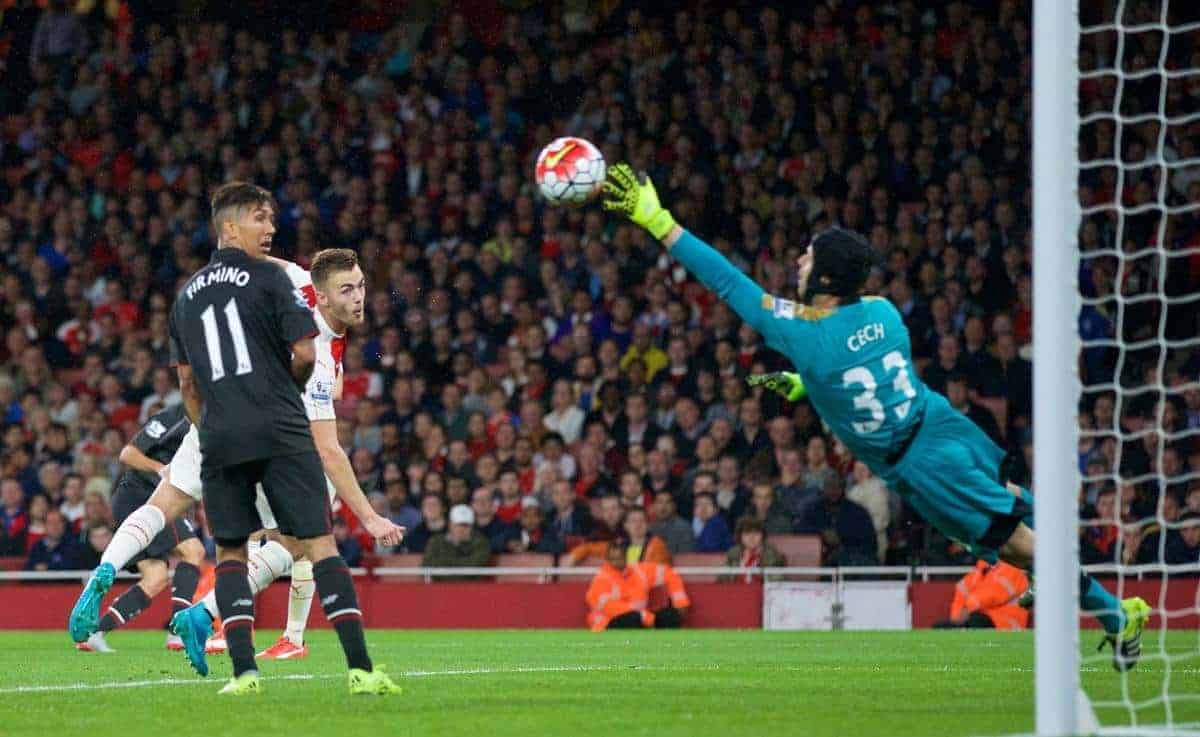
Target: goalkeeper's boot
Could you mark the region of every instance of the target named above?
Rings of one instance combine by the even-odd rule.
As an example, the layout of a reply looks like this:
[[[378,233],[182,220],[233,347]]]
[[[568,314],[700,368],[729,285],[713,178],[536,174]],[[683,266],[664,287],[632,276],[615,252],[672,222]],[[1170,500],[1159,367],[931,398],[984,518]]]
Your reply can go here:
[[[171,620],[170,631],[181,638],[188,661],[200,676],[207,676],[209,671],[205,653],[206,642],[212,633],[212,619],[201,602],[175,613]]]
[[[92,573],[71,611],[69,618],[69,630],[72,640],[77,643],[85,642],[99,628],[99,608],[104,597],[111,587],[117,572],[111,563],[101,563]]]
[[[402,693],[402,688],[393,682],[388,675],[378,667],[372,671],[367,671],[360,669],[350,669],[348,677],[349,688],[351,695],[390,695]]]
[[[789,401],[797,401],[806,395],[805,387],[799,375],[791,372],[774,372],[765,374],[757,374],[747,377],[747,384],[752,387],[762,386],[781,395]]]
[[[255,671],[249,671],[238,676],[231,678],[229,682],[217,693],[220,695],[231,695],[236,696],[257,695],[261,693],[261,688],[259,674]]]
[[[1151,608],[1141,597],[1131,597],[1122,601],[1121,606],[1126,622],[1119,634],[1107,634],[1100,644],[1099,651],[1107,644],[1113,647],[1113,668],[1121,672],[1132,670],[1140,659],[1142,634],[1151,614]]]

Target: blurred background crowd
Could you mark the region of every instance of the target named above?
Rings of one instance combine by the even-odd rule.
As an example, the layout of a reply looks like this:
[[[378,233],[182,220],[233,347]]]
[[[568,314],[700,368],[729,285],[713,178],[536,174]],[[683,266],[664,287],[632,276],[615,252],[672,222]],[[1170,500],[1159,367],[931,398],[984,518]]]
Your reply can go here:
[[[210,257],[207,196],[218,183],[244,178],[271,189],[279,203],[275,254],[304,264],[323,246],[355,248],[369,282],[367,323],[350,334],[337,430],[372,504],[411,530],[400,551],[378,551],[344,510],[336,531],[351,564],[378,552],[422,552],[457,522],[475,529],[436,544],[437,560],[536,550],[582,561],[591,542],[628,538],[643,557],[699,550],[754,561],[762,534],[820,534],[828,565],[969,563],[826,432],[811,406],[746,388],[746,375],[788,366],[639,230],[595,208],[552,209],[536,197],[531,171],[538,148],[561,134],[579,135],[650,174],[673,215],[775,294],[794,293],[796,259],[814,232],[834,224],[864,232],[885,258],[868,285],[905,314],[920,375],[1011,452],[1007,473],[1021,485],[1031,482],[1030,3],[1026,0],[837,0],[751,8],[740,3],[484,2],[459,10],[420,3],[313,3],[0,0],[0,322],[0,552],[38,568],[91,568],[112,532],[109,499],[122,447],[156,409],[180,400],[168,362],[167,311],[180,284]],[[1081,507],[1084,562],[1198,559],[1200,527],[1176,527],[1200,516],[1200,398],[1196,287],[1200,266],[1199,79],[1158,74],[1156,66],[1200,68],[1197,38],[1150,32],[1126,36],[1120,59],[1114,33],[1086,34],[1080,56],[1085,70],[1121,69],[1131,80],[1099,73],[1081,85],[1081,158],[1103,162],[1082,172],[1081,337]],[[1158,2],[1129,2],[1125,23],[1159,21]],[[1111,19],[1111,2],[1082,1],[1084,23]],[[1171,3],[1173,24],[1196,11]],[[1112,109],[1135,120],[1117,126]]]

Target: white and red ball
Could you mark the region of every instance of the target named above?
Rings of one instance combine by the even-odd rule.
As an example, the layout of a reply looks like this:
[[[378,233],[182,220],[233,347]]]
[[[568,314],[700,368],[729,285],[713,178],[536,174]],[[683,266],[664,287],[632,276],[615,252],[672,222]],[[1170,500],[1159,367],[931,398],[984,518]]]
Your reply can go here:
[[[563,137],[554,140],[543,149],[538,156],[535,169],[535,179],[544,198],[554,205],[580,205],[596,195],[600,190],[605,179],[606,165],[603,156],[596,146],[584,139],[575,137]]]

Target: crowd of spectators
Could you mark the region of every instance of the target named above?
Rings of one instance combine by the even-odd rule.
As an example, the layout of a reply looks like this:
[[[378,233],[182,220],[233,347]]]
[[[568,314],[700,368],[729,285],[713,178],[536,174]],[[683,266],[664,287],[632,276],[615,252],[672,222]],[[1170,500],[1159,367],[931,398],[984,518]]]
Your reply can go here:
[[[1012,453],[1008,472],[1018,484],[1031,482],[1030,2],[838,0],[752,8],[595,2],[586,14],[478,9],[420,20],[376,14],[254,29],[202,14],[175,15],[145,3],[47,4],[8,0],[0,33],[0,66],[5,75],[0,132],[0,414],[0,555],[27,556],[30,568],[90,567],[112,523],[107,503],[121,447],[156,408],[180,400],[168,362],[167,311],[180,284],[210,256],[207,196],[217,184],[237,178],[267,186],[278,200],[276,253],[304,264],[323,246],[355,248],[369,281],[367,324],[351,332],[337,429],[361,484],[379,510],[410,529],[402,549],[436,561],[529,551],[570,555],[577,545],[623,538],[641,555],[731,551],[729,560],[768,559],[761,535],[812,533],[823,537],[826,562],[840,565],[968,562],[962,549],[941,537],[826,431],[812,408],[744,385],[747,373],[785,368],[785,361],[637,229],[590,208],[552,209],[535,196],[530,163],[543,143],[569,132],[650,173],[675,216],[775,294],[794,292],[794,261],[815,231],[836,224],[863,232],[885,258],[867,285],[904,313],[920,375]],[[1108,167],[1085,171],[1080,193],[1092,212],[1081,230],[1082,335],[1091,342],[1079,365],[1087,390],[1081,411],[1082,516],[1103,519],[1082,536],[1091,560],[1130,559],[1132,549],[1196,557],[1194,533],[1118,527],[1148,517],[1174,524],[1200,513],[1200,449],[1191,436],[1200,425],[1200,353],[1190,348],[1200,302],[1149,300],[1117,308],[1117,296],[1193,289],[1197,260],[1164,255],[1200,246],[1198,168]],[[1197,123],[1092,124],[1080,134],[1085,158],[1195,157]],[[1194,82],[1150,76],[1123,85],[1122,114],[1157,111],[1183,116],[1200,106]],[[1126,38],[1125,72],[1157,65],[1162,33]],[[1081,104],[1088,113],[1112,108],[1117,77],[1105,74],[1082,85]],[[1086,69],[1113,65],[1113,33],[1088,34],[1080,54]],[[347,514],[335,532],[348,560],[378,552]],[[1170,66],[1200,66],[1196,39],[1171,38]],[[1126,20],[1158,20],[1157,3],[1138,2]],[[1111,205],[1157,203],[1162,204],[1125,219]],[[1101,18],[1105,2],[1082,2],[1084,20]],[[1118,349],[1116,337],[1154,348]]]

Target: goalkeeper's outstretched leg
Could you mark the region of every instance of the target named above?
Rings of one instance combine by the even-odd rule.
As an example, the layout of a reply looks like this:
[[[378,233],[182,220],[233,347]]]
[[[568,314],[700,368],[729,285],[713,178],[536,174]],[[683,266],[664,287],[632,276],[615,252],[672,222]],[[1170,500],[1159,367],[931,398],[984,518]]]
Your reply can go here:
[[[1151,612],[1149,605],[1140,597],[1131,597],[1121,601],[1090,575],[1081,572],[1079,581],[1081,610],[1093,613],[1104,627],[1105,635],[1098,649],[1108,645],[1113,648],[1113,667],[1119,671],[1127,671],[1136,666],[1141,654],[1141,638]],[[999,557],[1009,563],[1027,568],[1033,567],[1035,533],[1030,524],[1023,521],[1016,527],[1007,541],[999,550]],[[1021,489],[1022,494],[1029,494]]]

